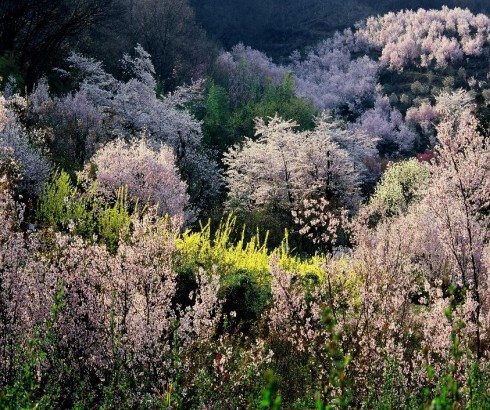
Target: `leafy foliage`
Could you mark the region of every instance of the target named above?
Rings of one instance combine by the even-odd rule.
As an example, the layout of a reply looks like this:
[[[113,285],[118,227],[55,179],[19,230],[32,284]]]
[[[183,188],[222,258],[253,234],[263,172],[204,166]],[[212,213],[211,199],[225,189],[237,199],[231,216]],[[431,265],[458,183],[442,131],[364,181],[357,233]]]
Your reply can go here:
[[[235,143],[241,142],[245,137],[251,137],[254,132],[254,118],[265,118],[277,115],[297,122],[300,129],[304,130],[314,128],[313,116],[317,113],[315,109],[308,99],[299,97],[296,92],[295,76],[284,68],[276,65],[261,53],[239,44],[229,52],[220,54],[216,62],[216,71],[213,76],[216,82],[212,82],[209,89],[203,116],[203,129],[208,142],[222,152]]]
[[[393,164],[388,167],[374,193],[370,200],[370,206],[375,211],[387,216],[399,215],[407,212],[409,206],[422,198],[424,194],[424,190],[427,186],[429,181],[429,174],[427,170],[415,160],[411,159],[403,162]]]
[[[97,182],[87,193],[80,192],[79,187],[72,184],[70,177],[66,172],[61,171],[54,174],[52,181],[46,184],[45,189],[39,200],[36,217],[40,223],[55,227],[59,230],[68,231],[90,240],[97,237],[100,242],[105,244],[110,252],[114,253],[118,246],[120,239],[129,239],[132,227],[132,223],[127,196],[127,187],[120,188],[115,197],[114,205],[109,204],[103,205],[103,201],[96,195]],[[139,211],[136,206],[135,214]]]

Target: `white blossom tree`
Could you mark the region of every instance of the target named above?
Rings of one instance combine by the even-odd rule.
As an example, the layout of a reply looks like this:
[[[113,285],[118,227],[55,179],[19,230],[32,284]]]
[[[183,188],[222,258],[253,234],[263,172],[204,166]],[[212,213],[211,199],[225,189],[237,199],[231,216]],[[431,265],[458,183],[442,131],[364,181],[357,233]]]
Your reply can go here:
[[[336,142],[321,119],[315,131],[294,132],[295,122],[285,121],[276,116],[267,121],[256,119],[256,135],[258,139],[246,139],[243,144],[232,147],[225,155],[224,161],[227,167],[226,180],[229,190],[229,206],[248,210],[252,210],[267,205],[272,205],[278,209],[290,211],[299,206],[303,199],[311,197],[320,197],[333,198],[341,204],[356,208],[359,198],[360,170],[356,169],[355,162],[351,155]]]
[[[254,97],[254,85],[265,87],[269,81],[274,85],[279,85],[289,70],[285,67],[276,64],[268,57],[263,53],[239,43],[228,52],[222,52],[216,60],[215,65],[219,73],[224,74],[228,80],[230,95],[230,102],[235,105],[246,102]]]
[[[92,104],[103,112],[103,127],[107,133],[129,139],[145,133],[148,137],[148,143],[158,150],[162,144],[169,146],[174,152],[176,163],[189,187],[190,200],[199,207],[203,208],[215,197],[221,188],[221,179],[217,164],[210,153],[204,149],[201,143],[202,136],[201,125],[183,106],[200,96],[201,83],[195,83],[189,86],[182,86],[172,93],[165,96],[157,95],[155,73],[150,56],[141,46],[136,46],[133,57],[126,55],[121,62],[129,81],[120,81],[104,71],[100,63],[94,60],[77,55],[71,56],[70,61],[80,74],[80,86],[78,92]]]

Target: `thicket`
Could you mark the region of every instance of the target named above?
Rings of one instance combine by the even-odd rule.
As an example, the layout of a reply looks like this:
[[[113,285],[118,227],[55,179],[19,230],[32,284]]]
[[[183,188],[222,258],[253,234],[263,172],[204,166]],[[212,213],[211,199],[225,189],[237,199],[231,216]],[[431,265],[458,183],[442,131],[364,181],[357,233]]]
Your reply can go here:
[[[214,233],[209,223],[197,231],[179,231],[181,220],[158,215],[158,208],[150,206],[130,211],[123,192],[113,204],[98,201],[95,188],[86,191],[72,183],[67,173],[57,173],[41,194],[35,221],[11,195],[12,180],[6,175],[2,181],[1,210],[5,228],[0,234],[2,292],[1,297],[2,392],[0,399],[4,408],[201,408],[357,408],[450,408],[462,404],[474,410],[487,407],[488,245],[486,202],[489,152],[472,114],[442,111],[436,160],[424,165],[413,160],[389,167],[371,202],[361,208],[358,216],[339,220],[340,226],[351,234],[351,250],[304,259],[292,255],[287,237],[280,248],[270,251],[263,235],[247,241],[231,216]],[[319,226],[330,240],[334,232],[322,212],[307,221],[310,226]]]

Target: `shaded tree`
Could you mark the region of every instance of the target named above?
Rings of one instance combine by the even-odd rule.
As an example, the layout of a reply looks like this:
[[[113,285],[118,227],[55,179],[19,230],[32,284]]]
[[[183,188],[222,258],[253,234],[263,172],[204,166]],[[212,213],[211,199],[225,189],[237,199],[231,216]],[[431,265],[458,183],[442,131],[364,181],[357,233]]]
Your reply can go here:
[[[5,0],[0,3],[0,56],[10,54],[22,72],[26,85],[31,86],[43,74],[62,60],[62,56],[68,52],[69,45],[78,36],[102,20],[108,17],[115,0]]]
[[[152,56],[157,76],[163,81],[166,89],[172,89],[184,81],[190,81],[204,77],[214,54],[214,49],[212,43],[208,41],[205,31],[195,22],[193,10],[186,0],[130,0],[128,5],[129,23],[131,29],[130,36],[131,46],[139,42]]]

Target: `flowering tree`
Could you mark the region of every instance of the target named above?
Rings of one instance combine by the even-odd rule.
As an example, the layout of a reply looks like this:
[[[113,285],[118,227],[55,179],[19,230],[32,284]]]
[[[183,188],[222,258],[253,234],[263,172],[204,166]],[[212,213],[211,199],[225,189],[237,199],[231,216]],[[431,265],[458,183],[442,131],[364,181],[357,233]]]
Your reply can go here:
[[[474,15],[467,9],[444,7],[440,10],[428,10],[420,9],[416,11],[408,10],[396,13],[392,12],[382,16],[368,18],[365,23],[360,25],[355,34],[357,45],[365,49],[372,48],[381,51],[380,64],[401,72],[408,63],[423,67],[428,67],[433,63],[438,67],[445,67],[450,63],[460,61],[465,57],[481,55],[483,47],[488,45],[488,37],[490,33],[490,19],[482,14]]]
[[[288,72],[288,68],[277,65],[263,53],[250,47],[247,47],[240,43],[233,47],[231,51],[221,53],[218,57],[215,63],[218,73],[225,75],[228,82],[230,101],[234,106],[246,103],[255,97],[257,91],[253,87],[265,87],[269,81],[275,86],[279,85],[284,77]]]
[[[459,126],[460,122],[464,122],[468,117],[472,116],[476,109],[476,105],[474,100],[468,92],[462,89],[452,91],[444,91],[435,96],[435,104],[432,105],[427,102],[423,102],[419,107],[412,107],[407,111],[406,120],[409,123],[415,123],[419,124],[424,134],[428,135],[431,146],[436,145],[436,131],[437,125],[441,122],[448,121],[452,122],[452,126],[456,131]]]
[[[250,210],[269,204],[284,210],[290,210],[299,205],[302,200],[311,196],[332,196],[347,206],[356,207],[358,200],[358,190],[360,182],[360,171],[355,169],[354,160],[345,149],[341,148],[321,120],[313,132],[294,132],[295,123],[275,117],[266,122],[257,118],[256,129],[257,140],[247,139],[242,145],[231,148],[225,156],[224,162],[228,167],[226,174],[227,184],[230,190],[229,206]]]
[[[429,102],[424,102],[418,107],[411,107],[407,110],[406,119],[407,123],[415,123],[419,124],[423,132],[430,135],[433,129],[434,122],[440,117],[437,111]]]
[[[366,56],[362,56],[355,59],[352,58],[352,53],[355,49],[352,39],[352,32],[347,31],[342,34],[337,34],[333,39],[327,40],[319,44],[310,52],[304,60],[299,60],[299,55],[294,58],[291,67],[295,75],[298,95],[311,100],[317,109],[328,110],[345,106],[354,111],[362,110],[362,105],[374,100],[376,82],[378,77],[379,64]]]
[[[416,137],[416,133],[404,122],[402,114],[396,109],[391,107],[388,97],[379,95],[376,99],[374,108],[364,112],[352,126],[352,129],[361,131],[371,136],[380,138],[380,142],[388,147],[388,151],[410,152],[413,148]]]
[[[35,122],[37,127],[43,128],[51,136],[47,142],[54,155],[59,158],[63,157],[73,167],[78,168],[82,166],[85,161],[93,155],[98,146],[108,140],[112,132],[105,123],[109,120],[104,115],[103,108],[90,101],[86,92],[78,92],[61,97],[49,97],[49,88],[45,80],[41,80],[29,99],[31,103],[28,112],[29,117]]]
[[[445,249],[451,256],[450,260],[456,275],[455,280],[468,289],[475,305],[474,316],[477,356],[481,356],[480,320],[482,308],[489,309],[481,298],[486,288],[488,277],[488,267],[483,264],[483,251],[490,238],[487,227],[488,221],[487,211],[490,206],[488,199],[490,170],[489,166],[490,154],[484,138],[478,131],[477,121],[470,116],[459,122],[458,127],[454,129],[454,121],[443,121],[438,128],[438,138],[441,143],[438,153],[438,166],[433,168],[433,184],[428,193],[426,205],[431,210],[440,229],[439,237]]]
[[[221,187],[220,175],[216,163],[209,152],[201,146],[202,133],[200,124],[183,106],[198,97],[200,92],[200,83],[181,87],[172,93],[162,97],[156,94],[155,72],[149,54],[140,46],[136,46],[134,58],[127,55],[121,60],[124,70],[130,79],[126,82],[120,81],[104,71],[100,62],[74,54],[69,60],[80,74],[80,88],[75,99],[85,100],[102,112],[103,129],[106,134],[121,136],[128,139],[147,132],[149,144],[157,148],[162,144],[169,146],[174,152],[176,163],[188,185],[191,202],[202,208],[217,195]]]
[[[0,132],[4,130],[7,120],[7,111],[5,107],[5,98],[2,96],[0,96]]]
[[[7,174],[15,180],[17,188],[20,192],[32,195],[39,195],[44,183],[49,177],[53,167],[40,148],[40,141],[35,140],[40,134],[34,130],[29,133],[27,129],[21,125],[14,111],[10,109],[6,109],[3,101],[0,101],[0,162],[11,165],[6,168]],[[14,96],[18,103],[24,104],[25,100],[22,97]],[[5,165],[1,164],[0,168],[5,168]],[[15,100],[8,103],[15,104]]]
[[[186,192],[187,186],[180,178],[176,167],[173,152],[163,144],[158,151],[153,150],[145,139],[135,140],[128,144],[121,139],[117,139],[98,151],[87,165],[84,174],[86,178],[91,173],[91,169],[95,167],[95,176],[98,190],[108,199],[115,198],[120,187],[127,186],[129,195],[133,201],[140,200],[144,205],[147,201],[152,205],[158,205],[159,213],[174,216],[182,215],[188,201],[188,196]]]
[[[0,216],[4,229],[0,230],[0,381],[2,388],[15,377],[15,351],[28,348],[29,340],[38,340],[37,348],[50,353],[36,362],[42,369],[38,380],[49,380],[51,372],[64,376],[64,382],[72,382],[82,374],[99,383],[111,378],[114,372],[123,371],[127,380],[135,384],[128,396],[134,406],[145,401],[145,395],[153,384],[160,386],[174,379],[178,371],[187,372],[185,365],[172,361],[175,354],[190,363],[186,356],[196,343],[195,336],[199,336],[201,342],[212,339],[217,321],[217,293],[219,278],[216,273],[200,271],[194,299],[190,299],[185,310],[173,302],[177,284],[177,276],[173,268],[176,233],[167,218],[159,218],[154,207],[143,215],[133,216],[133,232],[128,242],[122,243],[113,256],[104,247],[71,234],[48,234],[38,231],[22,232],[23,208],[14,202],[8,190],[3,187],[0,193]],[[182,341],[176,345],[177,337]]]
[[[486,289],[488,281],[488,267],[484,255],[490,239],[488,231],[488,201],[489,151],[484,137],[479,133],[477,121],[473,116],[457,113],[443,117],[437,128],[438,143],[434,160],[425,165],[430,176],[426,188],[417,192],[418,201],[407,209],[400,217],[386,221],[377,227],[375,233],[359,235],[360,243],[359,250],[366,246],[366,253],[376,246],[388,246],[383,251],[383,264],[393,261],[398,266],[421,273],[429,288],[439,289],[440,296],[433,298],[442,300],[443,282],[450,283],[468,291],[465,316],[469,323],[466,329],[466,341],[479,358],[482,354],[482,343],[488,336],[488,301],[486,297]],[[373,204],[384,198],[382,185],[373,200]],[[447,338],[438,342],[445,348],[448,342]],[[388,198],[390,202],[397,197],[393,192]]]

